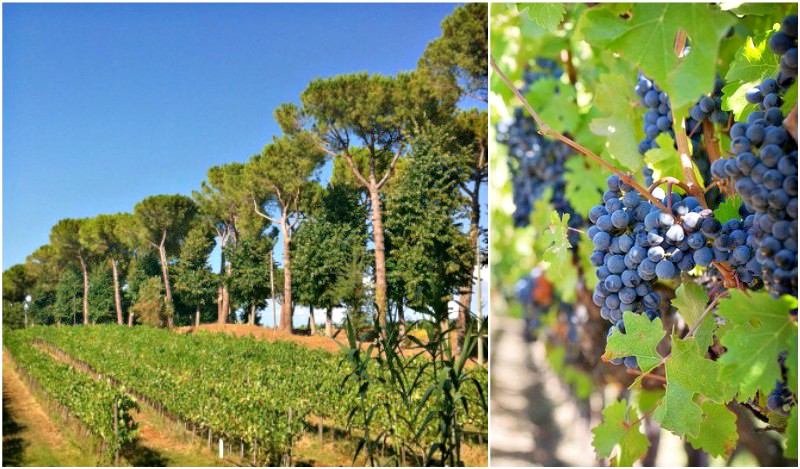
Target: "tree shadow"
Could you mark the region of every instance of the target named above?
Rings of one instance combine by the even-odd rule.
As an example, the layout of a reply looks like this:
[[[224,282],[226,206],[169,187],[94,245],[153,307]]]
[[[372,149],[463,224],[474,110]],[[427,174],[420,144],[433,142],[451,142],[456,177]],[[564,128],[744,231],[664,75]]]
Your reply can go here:
[[[29,443],[22,439],[20,435],[25,427],[14,419],[11,413],[8,405],[10,397],[5,389],[2,394],[3,420],[3,428],[2,433],[3,437],[2,452],[2,464],[4,467],[11,466],[18,466],[22,465],[23,460],[22,456]]]
[[[122,451],[121,455],[133,466],[138,467],[165,467],[171,461],[159,452],[150,448],[140,444],[140,439],[136,438],[134,444]]]

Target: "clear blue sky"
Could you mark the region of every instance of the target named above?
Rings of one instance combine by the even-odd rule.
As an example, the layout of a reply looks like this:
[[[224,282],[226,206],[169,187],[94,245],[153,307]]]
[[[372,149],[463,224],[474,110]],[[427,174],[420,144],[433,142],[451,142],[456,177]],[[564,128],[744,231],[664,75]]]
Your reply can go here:
[[[132,210],[135,203],[150,195],[180,193],[189,195],[202,182],[209,167],[235,161],[245,161],[279,132],[271,113],[282,102],[298,102],[301,91],[315,78],[359,71],[393,74],[414,68],[427,43],[440,35],[440,22],[455,8],[454,4],[373,4],[307,5],[237,4],[3,4],[3,270],[22,261],[39,246],[47,243],[50,227],[60,219]]]

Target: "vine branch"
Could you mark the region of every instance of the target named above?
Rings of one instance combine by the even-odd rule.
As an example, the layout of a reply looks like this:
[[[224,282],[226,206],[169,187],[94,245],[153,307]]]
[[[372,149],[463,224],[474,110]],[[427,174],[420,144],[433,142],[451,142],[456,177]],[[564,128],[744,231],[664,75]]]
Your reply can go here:
[[[673,126],[675,133],[676,143],[679,155],[681,167],[686,182],[687,190],[687,194],[696,197],[705,210],[709,208],[705,199],[703,186],[698,181],[696,177],[690,151],[686,129],[685,120],[677,112],[673,112]]]
[[[652,192],[659,186],[664,183],[669,183],[677,186],[681,188],[689,194],[689,189],[687,185],[673,177],[666,176],[657,180],[648,188],[648,192]]]
[[[490,64],[493,69],[510,89],[533,118],[539,128],[538,133],[552,137],[566,144],[587,157],[593,160],[616,175],[626,184],[630,186],[662,211],[666,213],[670,213],[664,205],[660,201],[644,188],[636,182],[634,178],[629,174],[621,171],[589,150],[560,133],[555,131],[543,121],[513,84],[497,65],[493,56],[494,55],[490,55]]]

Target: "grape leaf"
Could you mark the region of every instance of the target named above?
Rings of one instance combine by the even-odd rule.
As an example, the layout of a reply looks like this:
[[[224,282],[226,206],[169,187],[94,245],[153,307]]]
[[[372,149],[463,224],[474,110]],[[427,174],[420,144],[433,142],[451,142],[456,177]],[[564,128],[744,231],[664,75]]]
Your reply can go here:
[[[660,318],[656,318],[652,322],[643,314],[636,314],[632,312],[624,312],[623,317],[626,331],[624,335],[614,326],[614,332],[608,339],[604,356],[604,360],[629,356],[636,356],[639,366],[643,372],[647,372],[659,364],[662,358],[657,351],[657,346],[666,334]]]
[[[705,358],[705,350],[701,351],[699,344],[694,337],[683,340],[672,334],[672,350],[665,362],[667,385],[665,396],[661,406],[654,412],[653,417],[664,428],[682,436],[698,436],[702,420],[702,409],[693,400],[695,393],[717,402],[723,403],[728,396],[727,387],[719,378],[719,363]]]
[[[798,457],[798,442],[797,438],[798,422],[798,406],[794,405],[791,410],[790,417],[787,424],[786,431],[786,440],[785,442],[786,446],[784,450],[784,456],[788,458],[797,459]]]
[[[790,341],[790,345],[787,357],[785,361],[785,365],[787,368],[787,383],[789,387],[795,395],[798,395],[798,344],[797,339],[793,341]]]
[[[732,219],[740,219],[739,210],[742,200],[738,195],[734,195],[734,197],[728,197],[725,201],[720,204],[718,208],[713,211],[714,217],[723,224]]]
[[[563,3],[516,3],[518,10],[522,12],[527,8],[527,14],[529,18],[548,30],[552,32],[556,29],[563,19],[566,12]]]
[[[566,264],[571,264],[571,257],[570,244],[568,240],[568,222],[570,215],[566,212],[561,219],[556,211],[551,211],[550,226],[542,232],[542,237],[546,247],[543,260],[551,264],[551,272],[555,269],[556,276],[563,279],[564,271],[563,266]]]
[[[705,288],[692,282],[686,282],[681,284],[675,292],[676,296],[671,303],[686,322],[691,330],[696,327],[700,318],[703,314],[709,299],[707,294]],[[705,350],[713,344],[713,336],[714,320],[712,315],[708,314],[703,320],[694,335],[701,350]]]
[[[696,449],[701,449],[707,452],[713,457],[730,456],[734,449],[738,440],[738,435],[736,423],[736,414],[730,411],[725,405],[706,400],[701,405],[704,416],[697,437],[688,436],[688,442]]]
[[[785,117],[790,112],[797,103],[797,98],[798,84],[796,80],[789,89],[788,89],[783,97],[784,102],[781,107]]]
[[[582,242],[578,243],[579,259],[584,272],[588,274],[583,276],[587,288],[591,291],[593,290],[599,281],[594,272],[597,268],[591,264],[590,256],[594,250],[594,245],[590,242]],[[584,241],[588,241],[587,237]]]
[[[646,455],[650,443],[646,436],[640,431],[638,423],[632,424],[628,420],[627,413],[627,403],[624,399],[615,403],[603,410],[603,422],[592,430],[594,436],[592,443],[595,448],[598,459],[610,457],[615,447],[620,446],[614,461],[616,466],[632,466],[634,462]]]
[[[797,342],[797,324],[791,320],[789,312],[797,307],[797,299],[786,295],[777,299],[772,297],[766,292],[753,292],[745,293],[739,290],[730,290],[730,298],[720,300],[717,314],[732,325],[720,340],[721,344],[727,348],[726,353],[718,360],[721,364],[720,377],[723,381],[735,384],[741,401],[753,398],[759,389],[768,390],[774,386],[775,381],[781,378],[778,356],[781,352],[789,349],[792,341]]]
[[[625,31],[626,27],[624,21],[614,12],[610,8],[614,4],[606,4],[593,8],[589,9],[580,16],[575,28],[575,38],[578,40],[583,40],[596,47],[605,47],[613,40],[618,37]]]
[[[731,11],[738,16],[752,15],[757,16],[781,17],[781,9],[779,5],[772,3],[744,3],[736,1],[734,2],[721,2],[720,5],[721,10],[726,11]]]
[[[748,103],[745,98],[746,91],[758,85],[766,78],[775,75],[779,69],[779,57],[768,49],[768,38],[770,31],[752,37],[748,37],[744,44],[738,50],[725,78],[727,84],[723,87],[722,108],[733,112],[737,121],[742,120],[753,111],[757,109],[756,105]]]
[[[736,19],[732,15],[718,11],[706,4],[638,3],[633,6],[631,19],[625,22],[626,30],[606,46],[610,49],[617,52],[640,68],[646,76],[655,80],[670,97],[673,109],[681,109],[693,103],[698,97],[711,91],[715,80],[717,59],[720,42]],[[692,43],[691,52],[681,59],[674,54],[675,39],[679,31],[684,31]]]
[[[663,177],[673,177],[682,181],[684,177],[679,154],[675,147],[674,139],[668,133],[660,133],[656,139],[658,146],[647,151],[644,157],[644,162],[650,165],[654,171],[653,177],[656,180]],[[698,180],[702,180],[702,176],[697,167],[693,165],[695,175]]]
[[[559,82],[554,78],[543,78],[533,83],[525,97],[543,121],[555,130],[561,133],[573,133],[577,128],[580,119],[577,105],[575,99],[576,93],[574,87],[559,86]]]
[[[650,412],[658,406],[663,398],[664,394],[664,389],[646,389],[642,388],[636,393],[637,397],[637,407],[640,413],[645,414]]]
[[[596,135],[605,137],[607,141],[605,147],[608,156],[616,160],[625,168],[633,172],[638,171],[642,164],[642,156],[637,152],[638,139],[644,136],[639,126],[640,118],[635,111],[638,98],[633,90],[634,85],[628,82],[622,74],[605,74],[600,76],[595,94],[594,106],[606,117],[592,119],[589,129]]]
[[[588,214],[591,208],[599,202],[606,187],[606,177],[603,171],[598,164],[593,161],[579,157],[572,157],[566,161],[565,166],[564,178],[566,182],[565,195],[570,202],[575,212],[579,213]]]
[[[722,90],[723,94],[722,101],[722,109],[732,112],[736,121],[744,121],[750,113],[758,109],[757,104],[752,104],[747,102],[745,97],[746,91],[760,83],[760,81],[755,81],[742,84],[736,82],[730,83],[724,86]]]

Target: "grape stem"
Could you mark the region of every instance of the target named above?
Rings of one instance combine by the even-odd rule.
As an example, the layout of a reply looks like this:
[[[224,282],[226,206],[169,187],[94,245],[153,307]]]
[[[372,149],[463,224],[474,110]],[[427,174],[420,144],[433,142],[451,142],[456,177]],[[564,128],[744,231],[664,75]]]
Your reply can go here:
[[[603,166],[619,177],[624,183],[630,186],[662,211],[666,213],[670,213],[664,205],[655,197],[644,188],[636,182],[634,178],[629,174],[621,171],[586,148],[552,129],[549,125],[547,125],[533,109],[524,97],[497,65],[493,56],[494,55],[490,55],[490,64],[493,69],[511,90],[533,118],[539,128],[538,133],[552,137],[566,144],[582,154]]]
[[[720,158],[719,140],[717,138],[714,131],[714,125],[710,120],[706,119],[703,122],[703,144],[709,159],[709,164],[712,164]]]
[[[649,186],[648,191],[652,193],[656,188],[664,183],[670,183],[681,188],[688,193],[689,191],[688,186],[674,177],[666,176],[659,179]]]
[[[709,209],[705,199],[703,186],[699,183],[696,177],[689,147],[686,131],[685,119],[680,116],[680,113],[674,112],[673,119],[673,126],[675,130],[675,135],[681,166],[687,187],[687,194],[696,197],[704,209]]]

